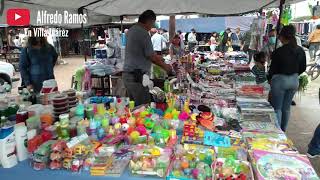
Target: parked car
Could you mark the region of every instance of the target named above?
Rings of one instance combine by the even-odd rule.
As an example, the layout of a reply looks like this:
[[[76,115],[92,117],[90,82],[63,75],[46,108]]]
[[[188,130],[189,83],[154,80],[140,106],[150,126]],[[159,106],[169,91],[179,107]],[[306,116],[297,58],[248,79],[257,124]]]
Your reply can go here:
[[[2,85],[6,82],[8,82],[11,86],[13,82],[18,81],[19,81],[19,78],[15,78],[14,75],[15,77],[15,70],[13,65],[9,63],[1,61],[0,62],[0,85]]]

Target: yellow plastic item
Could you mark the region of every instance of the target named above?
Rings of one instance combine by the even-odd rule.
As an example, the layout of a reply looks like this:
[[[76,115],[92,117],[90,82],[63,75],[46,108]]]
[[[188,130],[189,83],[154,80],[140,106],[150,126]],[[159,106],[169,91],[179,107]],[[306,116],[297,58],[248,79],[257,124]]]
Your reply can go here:
[[[121,128],[121,123],[116,123],[114,126],[115,129],[117,130]]]
[[[160,156],[160,150],[156,148],[152,148],[154,149],[151,149],[151,154],[154,156]]]

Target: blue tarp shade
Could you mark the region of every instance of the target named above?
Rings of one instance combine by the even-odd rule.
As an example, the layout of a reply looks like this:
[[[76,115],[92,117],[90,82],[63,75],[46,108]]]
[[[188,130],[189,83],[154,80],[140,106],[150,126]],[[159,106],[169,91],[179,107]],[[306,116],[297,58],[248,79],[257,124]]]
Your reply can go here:
[[[191,28],[195,28],[197,32],[203,33],[220,32],[224,30],[228,27],[232,29],[234,29],[238,27],[240,27],[242,32],[246,31],[250,29],[250,26],[254,17],[234,16],[230,16],[232,17],[214,17],[204,18],[182,19],[177,19],[176,22],[176,30],[180,30],[183,32],[190,32]],[[169,20],[161,20],[160,23],[160,27],[168,30],[169,28]]]
[[[223,17],[212,17],[208,18],[204,18],[184,19],[176,19],[176,30],[180,30],[183,32],[191,32],[189,31],[193,28],[196,29],[197,32],[208,33],[215,32],[213,31],[219,32],[224,30],[225,28],[225,18]],[[160,23],[160,27],[168,30],[169,28],[169,21],[167,20],[161,20]]]

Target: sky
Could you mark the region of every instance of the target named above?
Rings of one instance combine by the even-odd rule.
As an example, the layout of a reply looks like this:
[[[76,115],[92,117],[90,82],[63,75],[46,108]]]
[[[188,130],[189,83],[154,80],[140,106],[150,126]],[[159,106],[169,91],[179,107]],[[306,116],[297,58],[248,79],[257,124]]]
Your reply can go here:
[[[295,18],[303,16],[311,16],[311,12],[309,10],[309,4],[314,5],[316,5],[317,0],[305,0],[307,1],[303,1],[299,3],[297,3],[293,5],[292,6],[292,12],[293,18]]]

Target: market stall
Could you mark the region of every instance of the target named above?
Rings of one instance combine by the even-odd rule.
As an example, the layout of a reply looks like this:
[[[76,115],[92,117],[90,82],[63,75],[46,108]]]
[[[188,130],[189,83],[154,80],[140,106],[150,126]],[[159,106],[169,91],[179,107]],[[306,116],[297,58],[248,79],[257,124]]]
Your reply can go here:
[[[117,74],[119,61],[104,57],[103,47],[95,59],[86,62],[84,69],[79,70],[74,77],[80,81],[75,89],[59,92],[54,82],[48,83],[38,96],[22,88],[17,95],[2,91],[0,98],[0,127],[0,161],[3,168],[0,168],[0,176],[6,179],[20,179],[24,176],[34,179],[68,179],[72,178],[83,179],[178,179],[184,180],[193,179],[205,180],[288,179],[306,179],[315,180],[319,178],[306,156],[299,153],[292,143],[280,129],[277,123],[274,110],[267,100],[269,88],[266,84],[257,84],[248,64],[248,56],[242,52],[223,53],[198,51],[170,60],[177,76],[164,82],[164,89],[157,88],[144,81],[148,85],[154,102],[136,107],[135,102],[126,97],[110,96],[104,83],[110,81],[110,75]],[[275,2],[255,1],[241,12],[251,11],[255,8],[267,6]],[[106,9],[106,4],[113,8],[126,1],[102,1],[97,3]],[[261,38],[257,27],[254,47],[259,48]],[[190,6],[190,11],[182,8],[182,12],[198,12],[198,6]],[[170,10],[165,13],[177,13],[176,9]],[[136,14],[133,8],[128,14]],[[231,8],[235,13],[240,11]],[[101,11],[99,6],[95,10]],[[84,5],[83,1],[77,3]],[[247,4],[241,1],[241,5]],[[97,83],[98,88],[93,83]]]
[[[164,91],[156,88],[151,91],[154,97],[153,103],[138,107],[134,107],[134,102],[126,98],[119,98],[108,96],[90,96],[89,91],[77,92],[73,90],[61,92],[45,91],[39,99],[23,89],[19,96],[7,95],[2,99],[1,124],[1,162],[3,167],[0,171],[7,178],[16,178],[17,174],[9,172],[18,171],[29,177],[38,178],[44,177],[66,179],[70,177],[81,179],[89,179],[93,176],[102,176],[106,178],[151,179],[155,178],[182,179],[274,179],[288,178],[299,179],[303,177],[313,180],[319,179],[306,156],[299,153],[291,142],[279,128],[276,122],[274,110],[266,100],[268,93],[268,86],[258,85],[247,64],[248,58],[239,52],[225,54],[214,52],[201,52],[206,57],[201,61],[198,53],[187,55],[176,60],[175,67],[177,78],[166,83]],[[13,153],[12,143],[16,143],[17,149],[17,154]],[[18,159],[24,161],[17,165]],[[23,145],[27,140],[27,148]]]

